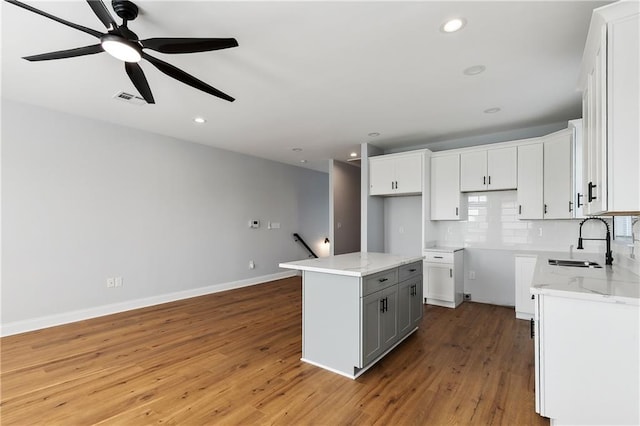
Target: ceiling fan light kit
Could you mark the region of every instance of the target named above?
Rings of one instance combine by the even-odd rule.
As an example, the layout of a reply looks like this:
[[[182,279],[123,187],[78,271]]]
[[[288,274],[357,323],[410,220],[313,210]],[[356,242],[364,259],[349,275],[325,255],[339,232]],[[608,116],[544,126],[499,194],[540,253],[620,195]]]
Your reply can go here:
[[[142,58],[142,50],[138,45],[120,36],[112,34],[106,34],[101,39],[102,48],[108,53],[115,58],[125,62],[139,62]]]
[[[142,50],[148,49],[163,53],[174,54],[204,52],[235,47],[239,45],[234,38],[153,38],[140,40],[136,34],[128,28],[128,22],[134,20],[138,15],[138,7],[129,0],[113,0],[112,5],[115,12],[123,21],[121,25],[117,24],[101,0],[86,0],[90,7],[108,31],[104,33],[65,20],[16,0],[4,0],[7,2],[67,26],[94,36],[100,40],[99,44],[24,57],[27,61],[39,61],[61,59],[95,54],[105,52],[124,62],[126,72],[135,87],[147,103],[152,105],[155,101],[143,71],[138,62],[145,59],[163,73],[189,86],[230,102],[236,99],[166,62],[152,56]]]

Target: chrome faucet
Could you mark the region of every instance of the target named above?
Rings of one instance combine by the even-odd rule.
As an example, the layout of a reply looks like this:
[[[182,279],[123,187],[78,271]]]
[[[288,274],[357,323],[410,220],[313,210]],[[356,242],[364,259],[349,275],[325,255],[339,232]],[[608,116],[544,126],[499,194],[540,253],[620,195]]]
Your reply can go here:
[[[613,258],[611,248],[611,238],[609,226],[607,222],[604,219],[596,217],[590,217],[585,219],[580,223],[579,228],[579,236],[577,248],[579,250],[583,249],[583,240],[599,240],[606,241],[606,245],[605,262],[606,265],[612,265]],[[590,220],[598,220],[605,224],[606,228],[606,238],[582,238],[582,228],[583,224]]]

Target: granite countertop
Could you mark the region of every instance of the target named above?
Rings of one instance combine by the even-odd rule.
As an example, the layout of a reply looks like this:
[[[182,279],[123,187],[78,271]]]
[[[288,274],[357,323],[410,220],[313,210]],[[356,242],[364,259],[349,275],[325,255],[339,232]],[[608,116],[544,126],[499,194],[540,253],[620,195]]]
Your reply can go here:
[[[373,253],[357,252],[348,254],[281,263],[280,262],[279,267],[289,269],[318,272],[340,275],[361,277],[379,272],[406,264],[422,260],[423,256],[406,256],[381,253]]]
[[[530,256],[537,256],[537,261],[532,286],[530,290],[532,294],[544,294],[606,302],[640,305],[640,277],[624,267],[615,264],[606,266],[603,254],[575,252],[571,254],[566,252],[531,252]],[[575,259],[597,262],[603,268],[586,268],[549,265],[548,259]]]

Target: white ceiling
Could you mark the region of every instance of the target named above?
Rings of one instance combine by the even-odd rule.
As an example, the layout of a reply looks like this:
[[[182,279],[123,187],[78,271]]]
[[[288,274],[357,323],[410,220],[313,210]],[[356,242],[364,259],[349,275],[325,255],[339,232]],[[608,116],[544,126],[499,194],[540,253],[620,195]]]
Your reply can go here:
[[[138,1],[140,16],[128,25],[141,39],[155,37],[236,37],[240,47],[213,52],[179,55],[147,52],[175,65],[237,99],[233,104],[196,90],[162,74],[147,62],[141,62],[157,104],[134,107],[111,98],[118,90],[137,94],[121,63],[105,53],[77,58],[29,63],[20,57],[97,43],[97,39],[2,1],[2,97],[287,163],[326,171],[327,158],[344,160],[365,141],[386,149],[534,126],[578,118],[581,114],[580,97],[575,87],[592,9],[606,3],[589,1],[434,2],[234,2]],[[64,19],[101,31],[105,29],[85,2],[23,1]],[[462,16],[468,24],[458,33],[446,34],[438,29],[447,18]],[[487,71],[471,77],[463,74],[464,68],[482,64]],[[196,115],[209,120],[203,126],[192,123]],[[501,112],[489,115],[482,111],[496,106]],[[367,135],[372,132],[381,133],[376,139]]]

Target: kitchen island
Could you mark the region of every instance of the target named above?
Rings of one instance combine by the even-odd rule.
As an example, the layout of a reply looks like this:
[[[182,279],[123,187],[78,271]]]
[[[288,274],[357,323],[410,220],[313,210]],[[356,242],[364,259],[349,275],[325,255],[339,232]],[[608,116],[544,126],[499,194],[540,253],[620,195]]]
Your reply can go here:
[[[605,265],[603,255],[547,253],[539,253],[537,258],[531,289],[535,302],[532,333],[535,337],[535,362],[536,412],[551,419],[551,425],[572,424],[640,424],[640,276],[618,264]],[[555,266],[553,259],[586,261],[598,263],[600,267]]]
[[[392,350],[417,329],[422,316],[422,256],[402,256],[380,253],[358,253],[281,263],[279,267],[302,271],[302,361],[306,362],[353,379],[360,375]]]

